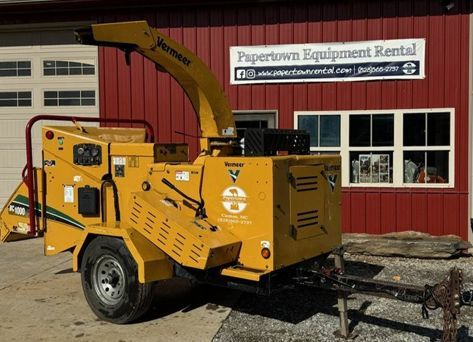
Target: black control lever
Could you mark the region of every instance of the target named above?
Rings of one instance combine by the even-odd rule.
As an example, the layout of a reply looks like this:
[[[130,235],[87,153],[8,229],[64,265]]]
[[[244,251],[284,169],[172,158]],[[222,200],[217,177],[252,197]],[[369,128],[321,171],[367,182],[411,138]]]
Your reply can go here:
[[[192,198],[180,190],[173,184],[168,180],[166,178],[162,178],[161,180],[164,184],[177,193],[189,201],[197,205],[198,207],[196,210],[196,217],[203,218],[207,217],[206,216],[204,205],[205,205],[203,198],[200,202]]]

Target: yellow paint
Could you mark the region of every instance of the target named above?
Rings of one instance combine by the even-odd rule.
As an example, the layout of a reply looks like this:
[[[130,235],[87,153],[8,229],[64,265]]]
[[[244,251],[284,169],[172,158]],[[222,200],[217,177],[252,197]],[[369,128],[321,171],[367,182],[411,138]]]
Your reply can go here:
[[[215,77],[205,64],[191,51],[155,29],[150,27],[146,21],[129,22],[92,25],[93,37],[99,44],[117,44],[123,45],[130,44],[131,51],[136,51],[154,62],[163,70],[169,73],[181,86],[188,96],[198,116],[203,138],[235,137],[236,131],[233,116],[226,97],[220,85]]]
[[[138,232],[128,226],[120,224],[111,225],[101,224],[88,226],[82,233],[79,239],[75,241],[76,246],[73,250],[73,270],[77,272],[80,266],[79,253],[84,250],[85,244],[87,237],[100,236],[106,236],[115,237],[123,239],[127,247],[138,267],[138,279],[140,283],[152,282],[171,278],[173,274],[173,269],[169,258],[158,248],[151,244],[151,242]]]
[[[15,204],[17,196],[21,196],[26,199],[28,196],[28,190],[25,183],[21,182],[7,201],[6,204],[0,213],[0,242],[8,242],[32,238],[33,236],[28,235],[29,225],[29,218],[28,213],[29,209],[25,206],[24,208]],[[35,201],[40,204],[42,200],[42,185],[40,181],[43,175],[41,168],[34,168],[34,179],[37,184],[35,191]],[[37,222],[37,227],[41,236],[43,227],[42,221],[38,219]]]
[[[232,135],[222,130],[234,126],[233,118],[218,83],[205,65],[192,53],[150,27],[144,22],[92,25],[94,39],[104,43],[135,44],[134,49],[157,63],[177,79],[189,96],[199,117],[202,131],[201,147],[203,151],[193,163],[188,160],[188,147],[184,144],[165,144],[145,143],[145,129],[109,128],[70,126],[45,126],[42,131],[45,166],[46,204],[52,214],[40,228],[45,234],[45,253],[49,255],[69,250],[73,252],[73,270],[78,270],[80,252],[86,248],[87,238],[100,235],[122,238],[138,266],[140,283],[173,277],[172,263],[199,270],[213,269],[223,276],[255,281],[272,272],[327,253],[341,242],[340,218],[341,190],[340,157],[335,155],[250,157],[232,156]],[[92,216],[79,215],[78,188],[89,186],[101,190],[101,206],[104,211]],[[95,166],[77,165],[73,162],[73,146],[86,143],[101,146],[102,162]],[[0,238],[11,236],[17,218],[4,210],[0,215]],[[157,39],[163,39],[167,45],[179,54],[177,58],[156,45]],[[116,207],[112,187],[105,179],[111,179],[116,184],[118,207]],[[205,216],[197,216],[199,203],[204,204]],[[264,247],[270,250],[270,257],[266,259],[260,253]],[[45,133],[49,130],[55,134],[52,140],[45,139]],[[17,189],[18,194],[27,194],[24,184]],[[165,179],[186,196],[164,184]],[[39,200],[41,197],[41,182],[36,181]],[[117,208],[120,213],[120,222],[115,222]],[[38,180],[43,173],[39,170],[36,175]]]

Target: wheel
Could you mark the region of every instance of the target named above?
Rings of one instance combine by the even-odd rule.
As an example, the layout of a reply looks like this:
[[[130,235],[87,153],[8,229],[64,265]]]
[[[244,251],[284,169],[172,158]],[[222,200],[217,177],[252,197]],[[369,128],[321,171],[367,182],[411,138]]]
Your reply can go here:
[[[101,319],[114,323],[123,324],[135,321],[147,311],[152,301],[152,283],[143,284],[139,283],[136,263],[121,239],[106,237],[96,237],[87,247],[84,253],[81,264],[81,282],[86,299],[93,312]]]

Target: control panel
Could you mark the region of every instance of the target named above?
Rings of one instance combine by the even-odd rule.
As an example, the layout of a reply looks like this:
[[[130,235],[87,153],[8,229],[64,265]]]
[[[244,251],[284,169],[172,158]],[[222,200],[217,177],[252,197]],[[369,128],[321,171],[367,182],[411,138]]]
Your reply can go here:
[[[102,153],[100,145],[92,144],[77,144],[73,146],[73,154],[74,164],[84,166],[89,166],[100,165],[102,162]]]

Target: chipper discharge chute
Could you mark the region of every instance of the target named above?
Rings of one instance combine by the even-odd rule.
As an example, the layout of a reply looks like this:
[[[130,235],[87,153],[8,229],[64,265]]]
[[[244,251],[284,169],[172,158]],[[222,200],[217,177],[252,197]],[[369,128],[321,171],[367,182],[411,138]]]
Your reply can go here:
[[[18,186],[8,200],[7,203],[0,212],[0,242],[7,242],[21,240],[36,236],[30,234],[29,213],[30,209],[28,201],[28,188],[25,176],[23,181]],[[42,170],[39,168],[35,168],[33,172],[33,176],[37,185],[34,192],[34,197],[38,199],[42,197],[42,182],[38,181],[38,177],[42,177]],[[35,216],[36,224],[41,231],[43,224],[39,220],[42,209],[40,201],[36,201],[35,212]]]
[[[341,244],[340,216],[341,194],[340,156],[334,155],[309,155],[309,135],[304,131],[284,130],[247,130],[243,155],[227,99],[214,76],[201,60],[190,51],[149,26],[145,21],[94,25],[75,31],[80,43],[120,48],[128,56],[135,51],[154,62],[159,70],[167,72],[183,87],[196,112],[201,132],[201,153],[194,161],[190,161],[186,144],[166,144],[154,142],[153,134],[141,128],[85,127],[79,121],[111,122],[121,120],[59,117],[36,117],[27,125],[28,175],[32,175],[10,200],[2,214],[2,236],[26,232],[31,236],[44,233],[45,254],[50,255],[65,251],[72,252],[73,270],[81,272],[82,284],[87,301],[98,317],[116,323],[125,323],[135,320],[145,312],[151,303],[152,283],[177,276],[263,294],[268,294],[289,284],[315,285],[317,276],[321,276],[340,287],[345,277],[339,271],[320,273],[314,269],[333,249]],[[73,125],[42,127],[43,155],[43,169],[33,170],[28,130],[40,119],[72,121]],[[18,202],[28,205],[17,210]]]

